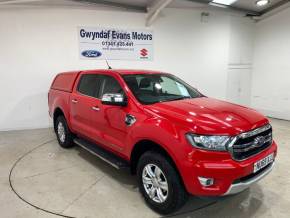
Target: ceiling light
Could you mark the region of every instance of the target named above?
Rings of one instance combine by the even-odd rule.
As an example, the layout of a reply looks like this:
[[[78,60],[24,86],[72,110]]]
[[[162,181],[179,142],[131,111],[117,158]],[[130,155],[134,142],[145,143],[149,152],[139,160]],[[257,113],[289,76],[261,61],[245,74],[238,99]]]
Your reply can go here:
[[[268,0],[258,0],[257,2],[256,0],[256,5],[260,7],[264,6],[270,3],[270,1]]]
[[[212,3],[220,4],[225,5],[230,5],[237,1],[238,0],[213,0]]]

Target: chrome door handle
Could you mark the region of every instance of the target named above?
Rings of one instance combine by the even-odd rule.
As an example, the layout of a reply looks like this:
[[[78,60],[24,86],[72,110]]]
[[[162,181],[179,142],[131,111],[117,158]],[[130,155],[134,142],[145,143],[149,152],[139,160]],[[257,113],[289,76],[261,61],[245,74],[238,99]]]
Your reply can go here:
[[[96,111],[100,111],[100,108],[98,107],[92,107],[92,110]]]
[[[72,103],[76,104],[78,101],[74,99],[73,98]]]

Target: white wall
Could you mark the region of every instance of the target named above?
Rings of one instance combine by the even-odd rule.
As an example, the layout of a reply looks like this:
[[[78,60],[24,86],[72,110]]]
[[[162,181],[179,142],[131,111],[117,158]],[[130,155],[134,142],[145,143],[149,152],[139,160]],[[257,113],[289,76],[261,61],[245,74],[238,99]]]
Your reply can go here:
[[[4,9],[0,10],[0,76],[0,97],[1,101],[0,116],[0,130],[33,128],[46,127],[50,125],[50,120],[47,114],[47,92],[53,78],[58,72],[71,70],[101,68],[105,67],[104,61],[80,60],[78,54],[78,39],[77,26],[104,26],[124,28],[145,28],[145,14],[136,13],[105,11],[97,11],[81,9],[63,9],[48,8],[26,9]],[[161,18],[150,28],[154,30],[154,62],[124,61],[109,61],[114,68],[136,68],[162,70],[175,74],[194,86],[207,95],[222,99],[226,98],[229,55],[230,37],[232,28],[230,15],[211,12],[209,23],[200,23],[200,10],[165,9]]]
[[[290,120],[290,30],[289,26],[290,22],[290,10],[289,8],[281,12],[260,22],[258,22],[256,26],[255,43],[254,62],[252,82],[252,106],[270,116]]]

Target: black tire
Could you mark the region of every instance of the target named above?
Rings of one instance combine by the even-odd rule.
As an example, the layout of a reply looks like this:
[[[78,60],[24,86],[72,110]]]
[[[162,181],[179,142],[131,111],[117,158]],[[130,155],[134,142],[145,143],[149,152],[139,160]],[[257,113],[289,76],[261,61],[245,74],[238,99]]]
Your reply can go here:
[[[73,140],[74,136],[72,132],[70,130],[67,124],[66,120],[64,116],[58,116],[55,123],[55,127],[54,127],[58,142],[61,147],[66,148],[70,148],[74,146]],[[60,135],[58,133],[58,126],[61,124],[63,126],[64,132],[64,140],[60,138]]]
[[[164,215],[172,213],[180,209],[184,205],[188,198],[188,194],[185,189],[183,184],[176,170],[167,158],[161,154],[157,152],[152,151],[148,151],[142,155],[138,163],[137,168],[137,173],[139,189],[149,207],[158,213]],[[143,184],[142,176],[143,170],[148,164],[152,164],[158,166],[161,170],[165,177],[167,181],[168,187],[168,194],[166,199],[163,203],[157,202],[151,199],[149,195],[146,191]]]

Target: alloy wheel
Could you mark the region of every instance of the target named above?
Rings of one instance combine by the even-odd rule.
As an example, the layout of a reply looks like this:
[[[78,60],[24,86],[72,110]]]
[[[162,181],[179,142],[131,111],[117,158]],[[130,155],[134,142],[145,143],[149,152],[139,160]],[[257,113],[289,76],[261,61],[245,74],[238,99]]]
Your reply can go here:
[[[147,164],[144,168],[142,174],[142,179],[144,188],[149,197],[154,201],[158,203],[162,203],[165,202],[168,196],[168,185],[167,180],[164,174],[161,169],[157,166],[153,164]]]

